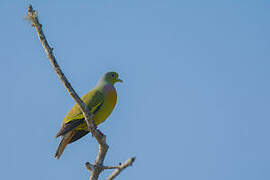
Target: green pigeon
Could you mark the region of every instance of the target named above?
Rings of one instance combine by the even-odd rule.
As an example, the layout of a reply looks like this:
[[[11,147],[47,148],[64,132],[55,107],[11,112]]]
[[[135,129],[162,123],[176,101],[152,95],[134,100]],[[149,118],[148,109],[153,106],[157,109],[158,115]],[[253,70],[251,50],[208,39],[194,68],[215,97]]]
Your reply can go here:
[[[123,82],[119,77],[118,73],[114,72],[108,72],[103,76],[101,77],[96,86],[96,87],[86,94],[81,98],[82,100],[93,114],[93,120],[96,126],[105,121],[107,117],[111,114],[116,104],[117,100],[117,93],[114,84],[117,82]],[[76,103],[65,117],[63,121],[62,125],[59,131],[55,137],[63,136],[55,154],[55,159],[59,159],[67,145],[79,139],[89,133],[87,126],[84,119],[85,119],[78,105]]]

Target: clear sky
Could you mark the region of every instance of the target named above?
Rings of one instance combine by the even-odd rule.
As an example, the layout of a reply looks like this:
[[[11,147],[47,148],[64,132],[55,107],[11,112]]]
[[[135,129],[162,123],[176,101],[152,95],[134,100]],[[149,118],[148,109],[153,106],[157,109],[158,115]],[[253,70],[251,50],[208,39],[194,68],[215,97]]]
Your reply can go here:
[[[80,96],[94,87],[99,77],[109,70],[118,71],[124,83],[116,85],[118,93],[118,103],[113,113],[100,128],[106,135],[110,146],[105,165],[115,165],[133,156],[137,157],[133,167],[126,169],[118,178],[119,180],[158,179],[201,180],[270,180],[270,96],[269,73],[270,61],[270,0],[225,0],[221,1],[211,0],[135,0],[131,1],[123,0],[44,1],[32,0],[32,4],[37,10],[46,35],[64,72]],[[18,179],[39,180],[57,179],[72,180],[76,179],[87,180],[89,175],[83,164],[87,161],[93,162],[97,152],[97,142],[89,135],[67,147],[61,159],[56,161],[53,157],[59,141],[55,136],[65,115],[74,104],[50,65],[33,28],[23,18],[29,2],[19,0],[0,0],[1,29],[0,44],[1,116],[0,179]],[[100,179],[104,179],[111,171],[106,171]]]

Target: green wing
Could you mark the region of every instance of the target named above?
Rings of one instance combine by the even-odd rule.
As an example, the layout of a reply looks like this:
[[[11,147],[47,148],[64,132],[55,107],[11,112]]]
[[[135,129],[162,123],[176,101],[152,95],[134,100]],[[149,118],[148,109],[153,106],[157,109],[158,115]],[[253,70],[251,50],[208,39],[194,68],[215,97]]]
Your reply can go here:
[[[63,135],[77,127],[81,125],[83,127],[87,127],[82,125],[85,123],[83,114],[82,113],[78,105],[76,103],[66,116],[62,124],[61,128],[57,134],[56,137]],[[98,90],[93,90],[91,91],[82,97],[83,102],[86,104],[90,111],[94,114],[99,110],[102,105],[104,101],[104,96],[102,92]],[[81,128],[82,130],[85,128]]]

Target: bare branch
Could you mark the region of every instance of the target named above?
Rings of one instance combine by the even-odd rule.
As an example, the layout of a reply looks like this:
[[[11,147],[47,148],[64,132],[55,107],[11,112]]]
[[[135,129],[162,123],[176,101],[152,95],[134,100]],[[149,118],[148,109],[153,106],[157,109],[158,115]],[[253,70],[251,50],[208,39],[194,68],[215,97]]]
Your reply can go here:
[[[30,21],[35,29],[37,33],[39,39],[42,45],[49,60],[55,71],[69,93],[80,108],[84,116],[89,130],[95,138],[97,141],[99,145],[99,151],[94,164],[93,165],[88,162],[85,164],[87,169],[91,172],[90,180],[97,180],[101,172],[105,169],[103,165],[104,160],[107,152],[109,148],[108,144],[106,142],[106,136],[98,130],[95,127],[95,125],[93,119],[93,115],[83,101],[82,101],[73,88],[60,68],[53,53],[53,48],[50,47],[47,41],[42,29],[42,25],[39,22],[38,18],[37,13],[33,8],[31,4],[30,4],[28,8],[28,13],[26,17],[26,19]],[[122,165],[118,168],[121,169]],[[126,168],[127,167],[123,167],[122,169]],[[131,163],[135,160],[133,159]],[[117,175],[120,173],[118,171]]]
[[[133,157],[129,159],[124,163],[117,168],[107,179],[108,180],[112,180],[117,176],[126,168],[130,166],[132,166],[132,164],[135,160],[135,157]]]
[[[88,109],[87,107],[77,94],[69,82],[60,68],[53,53],[53,48],[50,47],[47,41],[42,29],[42,25],[39,22],[37,14],[35,10],[33,10],[32,5],[29,5],[28,10],[28,14],[27,18],[32,24],[32,25],[36,30],[40,41],[50,62],[61,81],[62,81],[68,92],[79,106],[87,120],[86,122],[93,135],[97,134],[95,130],[92,118],[92,114]]]
[[[106,169],[119,169],[119,166],[103,166],[104,171]]]
[[[106,136],[101,134],[95,127],[92,119],[93,115],[89,110],[88,108],[80,98],[72,87],[71,85],[60,68],[53,53],[53,48],[50,47],[47,41],[42,29],[42,25],[39,22],[37,14],[35,10],[33,10],[32,5],[29,5],[28,10],[28,14],[27,18],[32,24],[32,25],[35,29],[43,47],[47,55],[50,62],[61,81],[62,81],[68,92],[79,106],[85,118],[88,127],[94,137],[95,137],[99,144],[99,152],[97,157],[94,168],[95,167],[91,174],[93,174],[93,179],[97,179],[102,170],[101,170],[106,153],[109,147],[106,142]]]

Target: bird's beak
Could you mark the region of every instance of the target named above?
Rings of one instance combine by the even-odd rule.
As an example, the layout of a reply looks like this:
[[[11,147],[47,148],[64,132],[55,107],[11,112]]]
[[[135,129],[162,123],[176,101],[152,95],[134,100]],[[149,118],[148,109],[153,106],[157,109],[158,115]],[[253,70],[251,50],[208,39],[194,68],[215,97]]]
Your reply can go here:
[[[122,84],[123,80],[119,79],[116,79],[116,82],[121,82]]]

